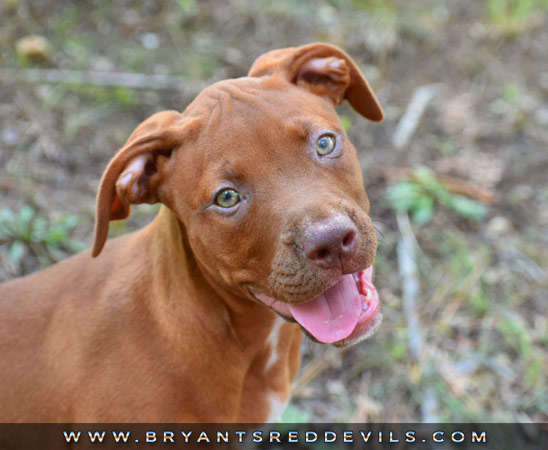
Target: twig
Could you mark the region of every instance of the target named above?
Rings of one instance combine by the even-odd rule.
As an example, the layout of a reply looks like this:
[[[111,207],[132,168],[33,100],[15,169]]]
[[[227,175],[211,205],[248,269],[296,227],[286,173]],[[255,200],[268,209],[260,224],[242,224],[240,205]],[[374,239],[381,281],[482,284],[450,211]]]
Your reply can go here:
[[[463,195],[473,198],[485,203],[490,203],[494,200],[495,196],[494,192],[471,182],[458,178],[446,175],[435,173],[434,175],[438,181],[446,187],[451,193]],[[413,179],[416,178],[412,169],[393,167],[373,167],[371,170],[387,180],[396,181],[403,179]]]
[[[192,82],[182,77],[156,74],[152,75],[136,73],[92,71],[87,72],[81,71],[53,69],[0,69],[0,81],[5,82],[44,83],[54,84],[58,83],[71,84],[87,84],[99,86],[115,86],[131,88],[179,90],[189,91],[189,93],[196,93],[203,89],[205,84],[201,82]]]
[[[41,189],[41,185],[37,182],[34,182],[27,179],[16,178],[9,176],[0,176],[0,191],[17,191],[21,192],[28,197],[32,198],[37,189]]]
[[[437,92],[440,84],[433,84],[420,87],[415,90],[412,96],[409,104],[404,115],[400,120],[394,133],[392,141],[395,148],[399,150],[406,146],[414,134],[428,105]]]
[[[423,345],[419,322],[416,310],[416,302],[420,289],[420,285],[416,263],[416,241],[410,224],[408,215],[404,213],[397,214],[397,223],[401,234],[401,238],[397,248],[399,273],[401,278],[402,294],[404,311],[407,322],[409,346],[410,352],[415,361],[420,362]]]
[[[507,251],[506,254],[510,256],[514,270],[519,272],[526,276],[527,280],[542,284],[546,282],[548,278],[547,272],[542,268],[532,259],[513,245],[506,246]]]
[[[408,340],[410,353],[412,357],[419,366],[422,373],[422,357],[424,350],[424,344],[417,312],[417,299],[420,292],[420,282],[418,276],[418,271],[416,261],[416,250],[418,246],[407,213],[399,213],[397,216],[397,223],[401,235],[401,239],[397,246],[398,262],[398,267],[401,279],[404,312],[407,323]],[[431,385],[428,385],[423,388],[423,396],[421,404],[422,421],[426,422],[437,422],[438,403],[435,391]]]

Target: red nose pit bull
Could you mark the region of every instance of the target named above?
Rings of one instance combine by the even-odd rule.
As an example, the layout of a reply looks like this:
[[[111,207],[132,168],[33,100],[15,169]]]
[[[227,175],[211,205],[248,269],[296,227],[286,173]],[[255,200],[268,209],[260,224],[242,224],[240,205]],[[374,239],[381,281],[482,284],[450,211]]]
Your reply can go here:
[[[219,82],[201,92],[183,113],[168,111],[157,113],[140,124],[107,167],[98,190],[94,247],[38,273],[0,285],[0,422],[260,422],[277,420],[289,396],[290,382],[298,368],[301,330],[317,341],[341,347],[358,342],[373,333],[380,322],[379,299],[371,277],[377,243],[356,151],[347,137],[334,107],[346,99],[365,118],[380,122],[384,115],[371,89],[349,56],[337,48],[323,43],[267,52],[254,63],[247,77]],[[145,228],[107,242],[109,221],[127,218],[132,204],[162,202],[158,217]]]

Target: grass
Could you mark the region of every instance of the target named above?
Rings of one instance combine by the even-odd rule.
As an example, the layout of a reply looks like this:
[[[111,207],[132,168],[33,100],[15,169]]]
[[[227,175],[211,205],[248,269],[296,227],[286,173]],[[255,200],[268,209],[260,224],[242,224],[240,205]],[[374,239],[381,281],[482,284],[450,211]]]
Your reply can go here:
[[[526,32],[529,27],[539,24],[539,18],[545,13],[548,8],[548,0],[488,0],[486,4],[489,23],[495,30],[503,35],[510,37],[517,36]]]
[[[66,215],[54,220],[48,218],[40,214],[28,204],[17,211],[9,209],[0,210],[0,251],[3,255],[2,260],[10,272],[17,274],[21,273],[23,260],[27,258],[36,258],[41,266],[45,267],[65,257],[69,254],[85,249],[84,245],[70,238],[78,223],[77,217],[72,215]]]
[[[452,210],[458,215],[465,218],[473,220],[480,220],[486,216],[486,210],[485,206],[478,202],[465,197],[461,195],[452,194],[435,176],[433,171],[424,166],[415,167],[412,177],[399,182],[388,190],[388,199],[393,208],[396,212],[406,212],[410,213],[414,221],[418,224],[425,224],[431,220],[435,211],[436,206],[443,205]]]

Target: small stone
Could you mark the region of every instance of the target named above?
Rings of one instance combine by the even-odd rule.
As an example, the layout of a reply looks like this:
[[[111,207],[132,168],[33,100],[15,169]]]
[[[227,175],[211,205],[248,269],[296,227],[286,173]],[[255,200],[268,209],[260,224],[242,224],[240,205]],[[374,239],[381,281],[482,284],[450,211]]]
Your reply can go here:
[[[542,108],[537,111],[534,116],[537,123],[542,126],[548,126],[548,108]]]
[[[10,146],[15,146],[18,141],[19,137],[19,135],[16,131],[9,129],[5,129],[0,135],[0,139],[5,145]]]
[[[489,285],[495,285],[499,283],[501,281],[502,277],[500,271],[497,270],[493,268],[487,268],[482,277],[482,280]]]
[[[16,43],[16,52],[21,56],[27,59],[32,60],[47,60],[51,52],[51,48],[49,42],[42,36],[35,35],[31,35],[19,39]]]
[[[339,380],[329,380],[326,384],[326,388],[329,394],[333,396],[339,396],[343,395],[346,391],[344,384]]]
[[[148,49],[154,49],[158,48],[160,44],[160,40],[157,34],[153,33],[146,33],[146,34],[142,36],[141,41],[144,47]]]
[[[486,230],[487,234],[491,237],[499,237],[511,231],[512,226],[509,220],[501,216],[497,216],[490,220]]]

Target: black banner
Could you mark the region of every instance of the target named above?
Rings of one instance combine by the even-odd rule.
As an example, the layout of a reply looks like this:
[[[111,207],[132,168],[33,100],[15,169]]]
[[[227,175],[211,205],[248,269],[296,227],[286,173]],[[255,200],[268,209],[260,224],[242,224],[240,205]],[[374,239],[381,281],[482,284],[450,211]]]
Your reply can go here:
[[[548,424],[445,423],[441,424],[408,423],[386,424],[183,424],[179,423],[163,424],[96,424],[83,423],[79,424],[0,424],[0,450],[45,449],[138,449],[291,449],[295,450],[346,449],[415,449],[419,450],[436,449],[519,450],[548,450]]]

